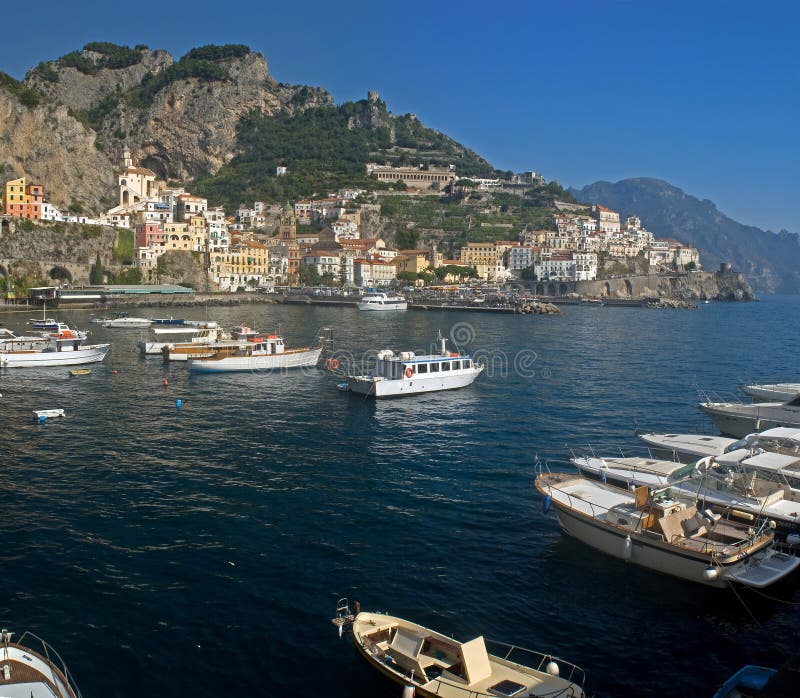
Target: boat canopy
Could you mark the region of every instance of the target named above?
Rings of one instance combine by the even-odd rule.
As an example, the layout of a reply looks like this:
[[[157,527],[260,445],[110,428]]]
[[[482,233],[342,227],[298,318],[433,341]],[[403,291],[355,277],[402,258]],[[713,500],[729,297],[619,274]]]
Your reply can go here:
[[[784,470],[796,470],[800,464],[800,460],[795,456],[791,456],[783,454],[770,452],[764,452],[748,458],[741,463],[746,466],[753,467],[763,470],[775,471]]]

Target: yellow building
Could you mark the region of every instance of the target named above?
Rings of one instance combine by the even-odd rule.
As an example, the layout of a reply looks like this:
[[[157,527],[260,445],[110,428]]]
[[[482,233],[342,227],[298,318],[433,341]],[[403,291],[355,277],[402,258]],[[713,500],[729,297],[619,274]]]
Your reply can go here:
[[[394,260],[397,273],[404,272],[410,272],[417,274],[426,270],[431,266],[429,257],[430,253],[424,250],[400,250]]]
[[[202,215],[195,215],[190,217],[189,222],[189,234],[191,239],[193,251],[200,252],[204,252],[208,249],[209,237],[208,228],[206,218]]]
[[[475,267],[479,278],[493,281],[503,274],[505,267],[505,255],[510,248],[519,246],[519,242],[509,241],[470,243],[461,248],[460,265]]]
[[[269,251],[266,245],[251,241],[243,241],[234,245],[225,253],[214,253],[211,257],[211,266],[213,279],[223,291],[236,291],[239,287],[252,288],[263,284],[269,273]]]
[[[192,239],[189,233],[189,225],[186,223],[177,223],[173,222],[164,224],[165,241],[162,246],[167,250],[179,250],[192,251]]]

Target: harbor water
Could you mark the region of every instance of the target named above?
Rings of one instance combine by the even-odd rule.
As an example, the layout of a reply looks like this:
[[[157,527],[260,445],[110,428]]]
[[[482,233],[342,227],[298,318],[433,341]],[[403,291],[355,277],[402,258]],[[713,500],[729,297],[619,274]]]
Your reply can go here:
[[[703,390],[730,397],[744,380],[798,381],[800,298],[766,297],[758,304],[703,304],[695,311],[570,306],[557,316],[519,316],[447,312],[361,313],[352,308],[257,305],[209,310],[209,317],[227,326],[242,323],[283,334],[289,347],[309,343],[323,327],[333,327],[341,360],[384,349],[430,349],[438,330],[487,365],[474,385],[463,390],[376,403],[336,390],[340,378],[321,371],[193,375],[185,365],[137,355],[140,332],[89,326],[87,311],[59,311],[57,317],[93,332],[92,340],[113,342],[111,355],[88,375],[71,378],[67,368],[3,370],[0,374],[0,439],[3,456],[0,524],[5,592],[0,603],[2,627],[36,632],[61,651],[85,698],[157,695],[163,698],[237,696],[397,697],[400,692],[364,663],[330,623],[338,597],[358,599],[364,609],[387,611],[464,640],[479,634],[564,657],[587,670],[587,692],[600,696],[711,695],[729,674],[745,663],[779,666],[795,650],[800,613],[800,577],[760,594],[749,590],[716,590],[656,574],[604,556],[564,536],[533,488],[535,458],[550,459],[572,445],[638,445],[633,429],[716,432],[696,407]],[[67,417],[35,423],[32,410],[63,407]],[[0,321],[18,330],[31,314],[4,312]],[[200,319],[205,311],[195,307],[181,316]]]

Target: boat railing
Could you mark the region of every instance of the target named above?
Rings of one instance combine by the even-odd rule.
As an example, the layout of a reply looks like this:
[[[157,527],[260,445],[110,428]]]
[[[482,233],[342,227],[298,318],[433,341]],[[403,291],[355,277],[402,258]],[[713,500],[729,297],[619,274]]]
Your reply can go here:
[[[24,631],[20,636],[13,644],[23,648],[28,649],[44,658],[49,667],[58,671],[63,676],[56,676],[50,678],[56,686],[66,680],[68,690],[72,692],[76,698],[82,698],[81,694],[65,662],[58,652],[47,642],[42,638],[30,631]],[[30,640],[34,640],[36,644],[31,646]]]
[[[669,496],[669,488],[661,488],[656,490],[651,489],[648,505],[639,510],[639,531],[652,537],[656,537],[670,544],[685,547],[684,542],[691,541],[693,550],[707,555],[728,556],[741,552],[758,541],[772,536],[765,531],[772,526],[769,519],[763,518],[757,528],[742,529],[741,538],[726,541],[700,536],[695,537],[676,534],[669,538],[659,531],[649,528],[645,530],[641,525],[644,520],[653,510],[658,501],[653,499],[655,492]],[[597,519],[611,511],[613,507],[607,507],[578,496],[551,483],[547,483],[547,491],[554,491],[565,497],[569,508],[578,511],[586,511],[587,507],[593,519]],[[633,496],[631,490],[605,483],[605,487]],[[629,532],[629,527],[616,525],[606,518],[604,523]],[[713,524],[709,534],[714,535]],[[729,519],[724,520],[729,523]]]
[[[573,663],[550,654],[546,654],[538,651],[486,638],[485,642],[489,653],[502,659],[518,670],[533,669],[540,672],[547,672],[548,666],[552,661],[558,665],[558,676],[583,688],[585,678],[585,671]],[[519,662],[511,657],[520,657]]]
[[[666,447],[654,447],[646,445],[639,445],[623,447],[617,444],[612,446],[598,446],[591,443],[584,446],[568,447],[570,457],[574,459],[588,457],[600,459],[609,458],[646,458],[652,460],[667,461],[682,465],[687,465],[680,458],[677,450]]]

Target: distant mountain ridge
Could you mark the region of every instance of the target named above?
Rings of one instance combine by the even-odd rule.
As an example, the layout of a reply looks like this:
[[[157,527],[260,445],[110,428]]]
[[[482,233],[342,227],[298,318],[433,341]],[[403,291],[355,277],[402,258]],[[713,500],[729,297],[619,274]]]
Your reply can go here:
[[[622,180],[615,183],[599,181],[579,189],[569,188],[570,193],[580,202],[604,205],[620,213],[621,217],[632,215],[640,217],[644,226],[662,238],[671,238],[700,248],[703,266],[711,271],[721,262],[731,262],[736,270],[743,272],[754,289],[761,292],[800,293],[800,244],[797,234],[784,231],[775,233],[739,223],[719,211],[714,203],[708,200],[701,200],[662,180],[642,177]]]

